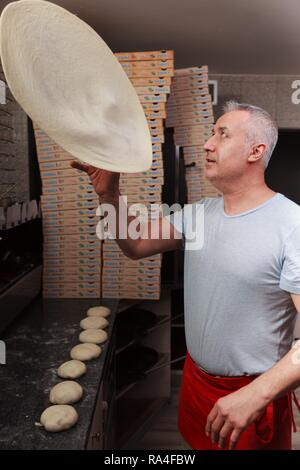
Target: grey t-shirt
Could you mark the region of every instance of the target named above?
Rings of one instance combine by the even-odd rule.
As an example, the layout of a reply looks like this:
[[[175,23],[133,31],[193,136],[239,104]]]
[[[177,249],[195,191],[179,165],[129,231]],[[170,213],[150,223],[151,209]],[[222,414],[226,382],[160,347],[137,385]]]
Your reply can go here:
[[[287,353],[291,347],[297,312],[289,293],[300,294],[300,207],[279,192],[267,201],[255,208],[237,215],[230,216],[225,214],[223,198],[207,198],[191,206],[198,212],[204,203],[204,243],[202,249],[185,251],[184,292],[185,310],[185,327],[187,347],[191,356],[198,366],[211,374],[230,376],[261,374],[271,367]],[[178,231],[184,234],[188,232],[192,221],[191,212],[186,205],[183,210],[174,213],[169,219]]]

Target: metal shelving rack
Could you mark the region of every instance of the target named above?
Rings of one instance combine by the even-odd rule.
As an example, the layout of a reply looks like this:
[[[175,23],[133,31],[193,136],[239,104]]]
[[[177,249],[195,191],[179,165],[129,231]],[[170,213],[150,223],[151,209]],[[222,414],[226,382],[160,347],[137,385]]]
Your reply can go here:
[[[170,254],[174,259],[168,258],[174,264],[170,279],[162,284],[160,301],[153,301],[149,300],[133,302],[136,307],[148,309],[165,318],[161,325],[157,324],[155,328],[150,329],[147,335],[142,338],[143,346],[152,347],[158,351],[166,365],[152,373],[140,382],[128,386],[128,390],[121,394],[117,404],[117,414],[119,418],[117,422],[117,430],[116,448],[123,449],[137,449],[136,444],[149,428],[157,415],[170,399],[171,385],[171,349],[172,309],[171,302],[173,289],[182,288],[182,282],[180,271],[183,260],[183,251],[178,251]],[[166,149],[169,159],[167,188],[168,193],[166,199],[169,204],[184,202],[182,173],[183,161],[180,147],[174,145],[171,130],[166,129],[170,146]]]
[[[163,407],[170,400],[170,362],[171,358],[170,347],[170,293],[169,289],[162,289],[161,299],[157,301],[147,300],[142,301],[137,304],[137,308],[146,309],[150,310],[160,317],[166,319],[146,332],[140,340],[143,346],[153,348],[159,352],[160,360],[153,368],[160,365],[165,364],[164,367],[159,368],[149,375],[146,373],[143,379],[132,384],[128,385],[127,389],[122,392],[116,402],[117,418],[116,429],[116,449],[136,449],[137,443],[149,428],[152,422]]]

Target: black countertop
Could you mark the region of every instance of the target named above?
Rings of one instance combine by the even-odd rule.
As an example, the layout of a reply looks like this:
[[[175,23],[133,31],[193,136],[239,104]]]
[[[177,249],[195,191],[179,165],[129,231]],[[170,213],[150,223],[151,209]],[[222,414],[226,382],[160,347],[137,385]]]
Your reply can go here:
[[[85,449],[88,438],[99,386],[101,381],[109,343],[109,339],[105,344],[101,345],[103,351],[99,358],[86,362],[87,368],[86,374],[76,380],[81,384],[84,390],[83,399],[74,405],[79,415],[79,420],[73,428],[59,433],[50,433],[34,424],[40,420],[41,413],[50,405],[49,398],[50,389],[56,384],[63,380],[56,375],[57,368],[64,362],[71,359],[69,354],[72,347],[79,343],[78,336],[82,330],[79,326],[80,320],[86,317],[86,312],[89,307],[100,304],[99,300],[57,299],[38,299],[31,304],[0,338],[6,343],[6,365],[0,365],[0,449]],[[107,331],[110,337],[116,314],[118,300],[112,299],[102,299],[100,303],[112,309],[112,313],[108,318],[110,324]]]

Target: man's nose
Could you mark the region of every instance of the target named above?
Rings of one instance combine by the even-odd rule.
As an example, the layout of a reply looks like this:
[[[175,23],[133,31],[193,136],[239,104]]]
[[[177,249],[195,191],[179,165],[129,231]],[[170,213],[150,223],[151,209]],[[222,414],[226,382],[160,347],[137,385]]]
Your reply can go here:
[[[204,150],[207,151],[213,151],[215,150],[215,146],[213,140],[214,136],[211,136],[206,142],[204,145]]]

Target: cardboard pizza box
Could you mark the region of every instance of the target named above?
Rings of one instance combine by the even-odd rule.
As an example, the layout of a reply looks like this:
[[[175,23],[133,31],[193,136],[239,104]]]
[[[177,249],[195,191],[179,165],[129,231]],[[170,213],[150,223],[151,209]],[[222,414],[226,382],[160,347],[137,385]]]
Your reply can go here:
[[[177,76],[191,75],[203,73],[208,74],[208,66],[206,65],[202,65],[204,66],[192,67],[176,69],[174,73],[174,74],[177,78]]]
[[[171,84],[172,78],[170,77],[148,77],[140,78],[132,77],[131,79],[131,83],[132,83],[134,87],[147,86],[145,87],[152,86],[170,86]]]
[[[157,51],[153,51],[133,52],[125,52],[115,53],[116,58],[120,61],[124,62],[125,61],[134,61],[138,60],[141,61],[152,60],[150,61],[157,60],[165,60],[169,59],[174,60],[174,51],[172,50],[161,50]]]
[[[78,194],[84,191],[89,192],[94,192],[93,186],[91,182],[87,182],[85,183],[81,183],[77,185],[76,186],[76,191],[74,191],[74,186],[70,185],[47,186],[43,186],[43,195],[65,195],[70,194],[74,195],[74,193]]]

